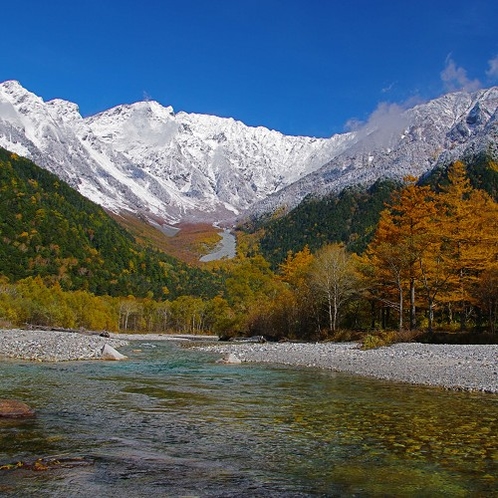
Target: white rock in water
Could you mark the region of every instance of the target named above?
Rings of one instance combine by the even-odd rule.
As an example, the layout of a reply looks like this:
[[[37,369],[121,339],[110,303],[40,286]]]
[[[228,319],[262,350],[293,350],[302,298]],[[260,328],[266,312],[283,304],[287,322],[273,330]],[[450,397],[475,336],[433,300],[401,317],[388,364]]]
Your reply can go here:
[[[224,358],[219,360],[218,359],[218,363],[231,364],[240,364],[242,363],[241,359],[236,356],[235,354],[231,353]]]
[[[116,361],[127,359],[127,356],[123,355],[111,346],[107,344],[105,344],[102,349],[101,352],[101,358],[105,360],[118,360]]]

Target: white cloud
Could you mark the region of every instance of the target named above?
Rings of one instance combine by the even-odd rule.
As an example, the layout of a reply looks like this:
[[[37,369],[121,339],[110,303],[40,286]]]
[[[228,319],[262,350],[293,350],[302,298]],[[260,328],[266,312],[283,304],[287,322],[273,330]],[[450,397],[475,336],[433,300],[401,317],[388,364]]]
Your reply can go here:
[[[357,132],[361,131],[365,136],[375,130],[383,129],[388,134],[400,132],[407,124],[407,119],[405,115],[405,111],[425,101],[418,96],[414,96],[401,103],[382,102],[378,103],[376,108],[368,117],[365,122],[356,118],[352,118],[347,121],[345,125],[345,131],[352,131]]]
[[[470,91],[474,91],[478,89],[482,86],[480,81],[477,79],[472,80],[468,78],[466,70],[462,67],[457,66],[455,62],[449,56],[446,60],[446,65],[444,69],[440,74],[443,82],[448,91],[463,90]]]
[[[346,132],[351,132],[358,131],[365,123],[357,118],[351,118],[345,123],[344,128]]]
[[[346,130],[355,132],[358,140],[361,141],[359,147],[363,147],[365,152],[372,149],[372,143],[377,147],[390,147],[398,140],[400,135],[406,127],[408,122],[405,112],[406,106],[395,103],[381,102],[368,118],[366,122],[364,122],[354,119],[349,120],[346,124]]]
[[[491,79],[494,80],[498,80],[498,55],[488,61],[489,67],[490,68],[486,71],[486,75]]]
[[[368,122],[366,124],[367,129],[388,128],[398,128],[400,122],[400,118],[403,116],[404,108],[403,106],[396,103],[381,102],[368,118]]]

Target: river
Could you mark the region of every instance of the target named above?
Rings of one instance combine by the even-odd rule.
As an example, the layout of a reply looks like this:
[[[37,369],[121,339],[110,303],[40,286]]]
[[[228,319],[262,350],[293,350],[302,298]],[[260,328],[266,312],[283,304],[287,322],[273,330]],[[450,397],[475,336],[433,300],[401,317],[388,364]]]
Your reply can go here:
[[[223,231],[218,233],[221,235],[222,239],[218,244],[213,252],[205,255],[200,258],[200,262],[206,262],[220,260],[225,258],[228,259],[234,258],[236,254],[236,237],[227,229],[223,229]]]
[[[98,362],[36,363],[0,361],[0,398],[16,398],[36,409],[37,417],[22,421],[0,421],[0,464],[34,460],[39,457],[82,458],[89,465],[38,471],[24,469],[0,470],[0,496],[72,497],[129,496],[135,497],[169,497],[192,496],[212,497],[399,496],[496,496],[498,469],[498,395],[467,393],[398,384],[325,371],[253,364],[225,365],[216,363],[217,356],[166,342],[135,342],[121,351],[132,359],[122,362]]]

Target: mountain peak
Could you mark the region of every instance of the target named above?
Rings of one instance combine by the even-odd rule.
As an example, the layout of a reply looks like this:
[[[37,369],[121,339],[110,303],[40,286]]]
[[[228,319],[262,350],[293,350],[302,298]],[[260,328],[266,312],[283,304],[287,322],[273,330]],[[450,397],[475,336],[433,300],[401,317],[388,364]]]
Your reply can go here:
[[[284,135],[263,127],[250,127],[231,118],[174,111],[172,107],[150,100],[121,105],[83,119],[76,104],[59,99],[47,102],[26,90],[16,80],[0,83],[0,146],[22,154],[61,177],[90,199],[115,212],[128,210],[153,220],[174,223],[181,221],[225,221],[233,218],[235,213],[272,211],[280,205],[295,206],[308,194],[320,195],[355,184],[370,184],[380,177],[402,178],[408,174],[419,176],[437,164],[462,154],[470,147],[476,150],[490,142],[481,138],[497,128],[490,125],[496,117],[498,87],[472,93],[462,92],[450,94],[406,110],[396,106],[379,107],[364,127],[354,132],[335,135],[328,139]]]
[[[5,91],[12,93],[17,92],[27,92],[27,90],[21,85],[19,81],[15,80],[7,80],[0,83],[0,88],[4,90]]]
[[[47,107],[51,112],[52,116],[56,119],[60,119],[65,122],[71,123],[82,119],[82,117],[79,110],[79,106],[76,104],[65,100],[59,99],[54,99],[46,102]]]

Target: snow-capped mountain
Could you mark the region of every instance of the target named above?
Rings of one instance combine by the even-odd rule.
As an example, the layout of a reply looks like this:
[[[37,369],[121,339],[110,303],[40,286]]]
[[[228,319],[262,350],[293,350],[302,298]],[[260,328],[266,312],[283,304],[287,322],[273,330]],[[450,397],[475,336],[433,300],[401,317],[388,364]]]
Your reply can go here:
[[[285,206],[289,209],[296,206],[309,194],[321,196],[331,192],[339,192],[347,186],[360,184],[369,185],[379,178],[402,179],[408,175],[418,177],[436,167],[446,166],[457,160],[469,161],[483,154],[498,161],[498,86],[472,93],[464,92],[451,93],[429,102],[404,110],[395,105],[382,108],[372,115],[368,123],[350,137],[347,150],[343,151],[319,168],[301,179],[256,203],[250,209],[252,215],[256,216]]]
[[[13,80],[0,84],[0,146],[31,159],[39,165],[55,173],[87,197],[114,212],[126,210],[146,216],[149,220],[161,223],[174,223],[184,220],[224,221],[246,212],[259,213],[284,205],[293,206],[309,193],[323,194],[356,183],[370,184],[380,177],[400,178],[409,174],[419,176],[440,162],[496,146],[498,87],[473,93],[462,92],[450,94],[407,110],[394,106],[381,107],[364,126],[353,132],[336,135],[328,139],[289,136],[261,127],[250,127],[232,119],[174,111],[151,100],[120,106],[83,119],[76,104],[57,99],[45,102]]]
[[[13,80],[0,84],[0,146],[27,157],[61,177],[87,197],[113,211],[127,210],[140,213],[153,220],[171,223],[186,219],[198,219],[214,221],[232,218],[253,204],[319,167],[346,147],[350,139],[349,135],[338,135],[329,139],[287,136],[261,127],[249,127],[235,120],[206,115],[178,113],[153,101],[140,102],[130,105],[122,105],[88,118],[82,118],[76,105],[62,100],[44,101]]]

